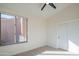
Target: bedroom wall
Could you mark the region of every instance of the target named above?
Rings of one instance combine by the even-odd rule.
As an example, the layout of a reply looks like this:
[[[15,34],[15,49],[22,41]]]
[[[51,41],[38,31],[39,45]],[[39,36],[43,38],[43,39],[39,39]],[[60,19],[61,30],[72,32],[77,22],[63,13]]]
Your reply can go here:
[[[22,11],[22,12],[17,12],[17,11],[8,8],[0,7],[0,11],[3,11],[3,12],[8,12],[8,13],[11,13],[15,15],[23,16],[28,18],[28,42],[25,43],[21,43],[21,44],[13,44],[13,45],[2,46],[0,47],[0,55],[14,55],[21,52],[28,51],[28,50],[31,50],[46,45],[46,20],[43,20],[44,19],[38,18],[38,17],[34,17],[32,15],[28,15],[28,13],[25,14],[22,14],[25,13],[25,12]],[[22,12],[23,12],[23,13]]]
[[[71,4],[71,5],[69,5],[68,7],[65,8],[53,16],[53,15],[51,17],[49,17],[47,22],[48,22],[48,30],[47,33],[48,33],[48,46],[55,47],[55,48],[60,48],[58,47],[59,44],[58,44],[58,36],[57,36],[57,32],[58,32],[59,28],[61,28],[59,27],[59,24],[62,24],[63,25],[64,23],[69,23],[70,24],[71,22],[75,22],[75,21],[77,22],[76,20],[78,20],[79,19],[79,4]],[[77,35],[77,34],[79,35],[79,33],[76,34],[76,33],[72,33],[73,35]],[[72,31],[76,31],[76,29]],[[73,28],[75,28],[76,25]],[[78,36],[77,39],[79,39]],[[78,24],[77,25],[78,25]],[[70,26],[71,27],[71,26]],[[58,28],[59,27],[59,28]],[[78,32],[78,31],[77,31]],[[69,36],[68,36],[69,37]],[[70,36],[71,37],[71,36]],[[65,37],[64,37],[65,38]],[[73,38],[73,37],[72,37]],[[75,39],[74,39],[75,40]],[[62,44],[62,43],[61,44]]]

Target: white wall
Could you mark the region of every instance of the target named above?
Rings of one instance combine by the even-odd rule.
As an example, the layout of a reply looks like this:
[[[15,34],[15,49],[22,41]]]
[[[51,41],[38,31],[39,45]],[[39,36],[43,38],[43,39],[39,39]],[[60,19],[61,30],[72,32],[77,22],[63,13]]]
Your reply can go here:
[[[70,26],[70,24],[73,21],[73,22],[79,19],[79,4],[72,4],[70,5],[64,9],[60,11],[59,13],[58,13],[53,16],[53,15],[50,18],[49,17],[47,22],[48,22],[48,31],[47,32],[48,32],[48,44],[50,46],[58,48],[58,46],[59,44],[58,44],[58,36],[57,35],[58,30],[59,30],[60,26],[59,24],[62,24],[62,26],[66,27],[67,26],[67,27],[70,26],[70,28],[68,29],[69,32],[69,29],[71,29],[72,30],[71,28],[75,28],[76,25],[73,26],[73,25]],[[79,35],[79,33],[72,33],[73,35]],[[66,36],[64,36],[64,40],[68,38]],[[76,29],[75,30],[73,30],[73,32],[76,31],[78,32]],[[68,35],[68,37],[71,37],[71,36],[69,36],[69,34],[66,34],[66,35]],[[63,25],[63,24],[68,23],[67,25]],[[61,31],[64,32],[65,35],[65,30]],[[79,39],[78,36],[76,41]],[[63,46],[66,46],[62,44],[62,42],[61,43]],[[76,27],[78,29],[79,27]],[[62,47],[66,49],[65,47]],[[79,25],[77,24],[77,26]],[[74,37],[72,36],[72,38]],[[72,27],[71,27],[72,26]],[[67,31],[66,31],[67,32]],[[63,36],[62,36],[63,37]],[[75,39],[74,39],[75,40]],[[79,45],[78,46],[79,46]]]
[[[20,53],[20,52],[28,51],[28,50],[31,50],[46,45],[46,20],[44,20],[40,18],[37,18],[37,17],[35,18],[35,17],[31,16],[30,15],[28,16],[27,12],[26,15],[24,14],[23,13],[25,13],[22,11],[21,13],[20,12],[17,12],[15,10],[9,9],[8,8],[2,8],[2,7],[0,7],[0,11],[3,11],[3,12],[8,12],[8,13],[11,13],[16,15],[25,16],[27,17],[28,16],[28,42],[27,43],[21,43],[21,44],[13,44],[14,45],[2,46],[0,47],[0,55],[14,55],[14,54]],[[23,12],[23,13],[22,12]]]
[[[47,45],[52,47],[56,47],[56,24],[52,21],[54,20],[48,19],[47,22],[47,28],[48,26],[47,31],[47,42],[48,44]]]

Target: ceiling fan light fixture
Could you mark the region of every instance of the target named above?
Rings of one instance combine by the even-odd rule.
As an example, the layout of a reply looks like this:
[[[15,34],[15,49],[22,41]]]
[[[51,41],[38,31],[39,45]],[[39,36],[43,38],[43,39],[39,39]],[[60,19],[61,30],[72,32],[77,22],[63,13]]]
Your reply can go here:
[[[41,9],[41,12],[47,4],[49,5],[55,9],[56,9],[56,6],[52,3],[45,3]]]
[[[48,2],[45,4],[50,4]]]

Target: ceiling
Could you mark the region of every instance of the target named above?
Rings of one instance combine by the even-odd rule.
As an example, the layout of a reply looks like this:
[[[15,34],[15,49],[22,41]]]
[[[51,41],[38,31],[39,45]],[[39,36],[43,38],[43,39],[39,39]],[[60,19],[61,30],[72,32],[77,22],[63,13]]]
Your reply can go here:
[[[29,14],[29,16],[38,17],[45,18],[50,17],[50,16],[55,14],[63,9],[69,5],[71,4],[65,3],[54,3],[54,4],[56,7],[56,9],[55,9],[48,5],[46,5],[44,9],[41,11],[41,7],[45,4],[43,3],[1,3],[0,6],[3,7],[9,8],[17,11],[18,12],[19,12],[28,16]]]

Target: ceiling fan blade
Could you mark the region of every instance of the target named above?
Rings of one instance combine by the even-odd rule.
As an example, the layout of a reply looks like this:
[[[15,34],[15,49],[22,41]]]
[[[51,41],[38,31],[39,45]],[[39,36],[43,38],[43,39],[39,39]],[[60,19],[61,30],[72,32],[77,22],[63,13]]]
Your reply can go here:
[[[41,12],[43,10],[46,5],[46,2],[41,9]]]
[[[49,3],[49,5],[55,9],[56,9],[56,7],[53,3]]]

